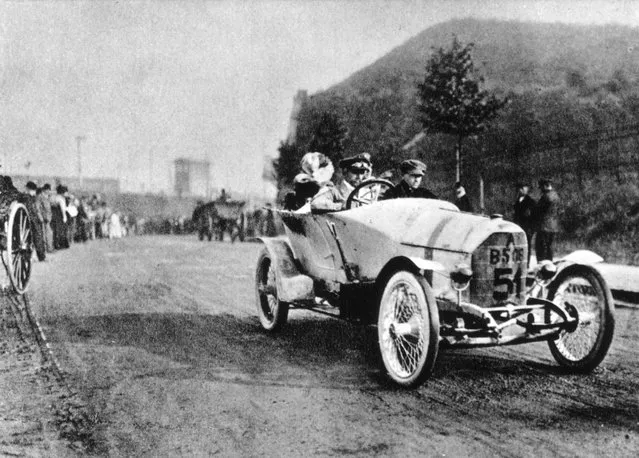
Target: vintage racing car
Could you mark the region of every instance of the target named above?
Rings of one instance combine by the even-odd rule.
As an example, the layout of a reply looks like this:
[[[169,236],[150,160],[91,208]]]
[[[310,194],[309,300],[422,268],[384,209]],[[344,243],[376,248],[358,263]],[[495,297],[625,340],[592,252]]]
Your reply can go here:
[[[460,212],[456,206],[446,201],[430,199],[377,200],[392,183],[383,180],[370,180],[359,185],[350,195],[344,211],[321,213],[279,212],[286,229],[286,237],[262,238],[264,247],[257,261],[256,278],[257,311],[262,327],[273,332],[286,323],[289,309],[302,308],[330,314],[361,323],[377,325],[379,349],[386,372],[398,384],[409,387],[420,385],[432,372],[440,346],[465,347],[507,345],[546,340],[553,356],[560,365],[573,372],[590,372],[599,365],[608,351],[614,333],[614,307],[610,290],[592,263],[602,259],[588,251],[576,252],[555,263],[545,262],[529,274],[526,235],[520,227],[497,216],[489,217]]]

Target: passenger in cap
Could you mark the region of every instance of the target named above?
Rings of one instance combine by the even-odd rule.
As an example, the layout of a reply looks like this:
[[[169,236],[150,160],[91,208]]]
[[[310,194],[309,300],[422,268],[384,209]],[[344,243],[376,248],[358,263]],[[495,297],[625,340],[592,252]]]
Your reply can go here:
[[[426,165],[421,161],[413,159],[409,159],[400,163],[400,170],[402,174],[402,180],[393,188],[388,190],[384,196],[385,199],[396,198],[424,198],[437,199],[438,197],[426,188],[421,187],[422,181],[426,171]]]
[[[370,179],[372,174],[372,166],[369,153],[362,153],[355,156],[346,158],[340,161],[340,166],[343,178],[341,182],[337,187],[345,202],[355,188],[357,186],[364,181]]]
[[[311,177],[319,186],[318,192],[312,197],[310,205],[312,211],[317,211],[319,212],[340,210],[343,206],[344,202],[341,195],[331,180],[334,172],[334,167],[331,160],[324,154],[317,152],[311,152],[304,155],[300,163],[302,171]]]

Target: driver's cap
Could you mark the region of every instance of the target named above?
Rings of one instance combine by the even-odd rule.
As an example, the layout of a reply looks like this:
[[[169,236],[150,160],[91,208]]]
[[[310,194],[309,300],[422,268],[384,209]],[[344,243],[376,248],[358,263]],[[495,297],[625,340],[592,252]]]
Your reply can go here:
[[[340,168],[343,169],[360,172],[370,171],[372,168],[370,154],[365,152],[354,156],[342,159],[339,163]]]

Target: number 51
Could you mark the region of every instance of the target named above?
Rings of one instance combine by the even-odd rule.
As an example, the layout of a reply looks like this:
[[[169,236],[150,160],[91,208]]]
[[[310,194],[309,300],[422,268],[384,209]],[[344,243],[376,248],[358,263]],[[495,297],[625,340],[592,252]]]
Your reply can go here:
[[[521,297],[521,288],[522,290],[521,280],[522,274],[520,266],[513,276],[513,268],[495,268],[494,272],[495,274],[493,285],[494,286],[493,299],[499,301],[506,300],[515,290],[517,297]]]

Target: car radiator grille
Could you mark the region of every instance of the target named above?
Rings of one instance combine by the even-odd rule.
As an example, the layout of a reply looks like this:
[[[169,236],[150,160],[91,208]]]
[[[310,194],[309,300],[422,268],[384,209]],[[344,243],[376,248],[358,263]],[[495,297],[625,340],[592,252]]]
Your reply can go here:
[[[524,231],[512,233],[494,233],[487,239],[473,252],[472,261],[473,278],[470,285],[470,301],[484,307],[488,307],[508,302],[520,304],[524,301],[526,289],[527,261],[527,241]]]

